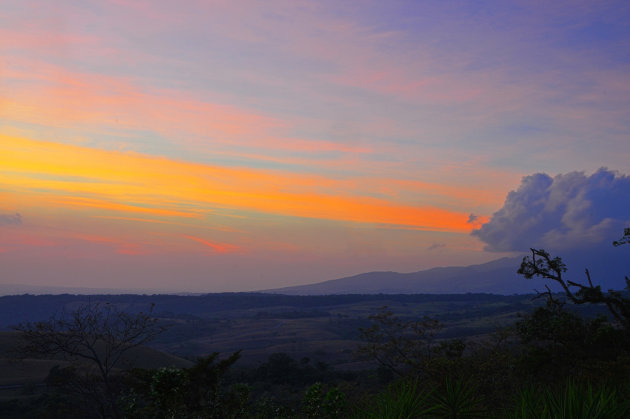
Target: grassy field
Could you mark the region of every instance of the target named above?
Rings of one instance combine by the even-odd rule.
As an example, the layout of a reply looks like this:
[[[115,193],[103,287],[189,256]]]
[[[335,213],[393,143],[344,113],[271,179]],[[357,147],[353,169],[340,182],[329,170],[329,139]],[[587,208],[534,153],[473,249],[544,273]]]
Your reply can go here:
[[[169,325],[169,330],[152,344],[160,350],[188,358],[213,352],[228,353],[242,349],[242,357],[238,364],[255,365],[263,361],[273,352],[284,352],[296,359],[305,357],[324,362],[338,368],[355,368],[357,364],[353,354],[360,342],[359,328],[370,326],[369,316],[378,312],[385,305],[398,316],[406,318],[420,318],[425,315],[439,319],[444,324],[440,336],[444,338],[488,335],[499,328],[512,324],[517,320],[518,314],[530,310],[535,304],[528,295],[517,299],[506,297],[505,301],[447,301],[407,302],[385,295],[381,299],[332,305],[326,305],[305,309],[298,306],[272,306],[246,310],[242,309],[226,310],[192,318],[162,318],[163,322]]]
[[[443,322],[440,338],[462,337],[476,340],[516,321],[518,314],[528,311],[541,302],[532,302],[531,296],[509,297],[462,296],[431,298],[383,295],[376,298],[323,298],[306,300],[298,298],[278,299],[254,296],[252,304],[224,304],[220,308],[202,305],[196,308],[184,299],[184,304],[165,306],[170,309],[160,311],[160,298],[153,296],[157,300],[155,315],[168,329],[147,347],[138,348],[128,353],[119,365],[124,368],[189,367],[197,357],[217,352],[225,356],[235,351],[242,350],[239,366],[258,366],[272,354],[282,352],[299,361],[307,358],[313,363],[323,363],[333,368],[354,370],[372,367],[372,364],[357,359],[354,353],[361,342],[359,329],[370,325],[369,317],[386,306],[398,316],[409,319],[430,316]],[[24,385],[31,389],[43,383],[51,368],[57,365],[67,365],[67,359],[21,359],[16,351],[17,337],[15,332],[0,332],[0,386],[5,386],[0,392],[0,397],[23,394],[7,386]],[[130,303],[134,298],[126,295],[121,307],[146,306],[146,302]],[[65,309],[69,310],[79,305],[83,295],[75,301],[70,298]],[[190,306],[193,314],[186,311]]]

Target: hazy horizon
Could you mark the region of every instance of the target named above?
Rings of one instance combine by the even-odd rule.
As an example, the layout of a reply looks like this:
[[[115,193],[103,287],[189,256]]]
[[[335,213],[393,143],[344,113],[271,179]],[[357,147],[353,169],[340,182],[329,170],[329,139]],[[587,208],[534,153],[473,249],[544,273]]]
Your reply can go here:
[[[621,1],[540,3],[527,1],[445,2],[440,1],[340,2],[327,1],[139,2],[125,0],[66,2],[8,0],[0,11],[0,284],[118,289],[161,289],[188,292],[253,291],[319,282],[374,271],[414,272],[440,266],[464,266],[522,254],[533,245],[590,265],[613,253],[630,273],[628,264],[610,244],[630,225],[630,25],[630,4]]]

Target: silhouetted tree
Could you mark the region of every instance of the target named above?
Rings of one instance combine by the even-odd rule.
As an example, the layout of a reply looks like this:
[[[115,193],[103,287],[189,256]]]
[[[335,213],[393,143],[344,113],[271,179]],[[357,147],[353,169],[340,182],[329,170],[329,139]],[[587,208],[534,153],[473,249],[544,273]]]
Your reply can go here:
[[[562,288],[565,298],[553,294],[549,285],[545,284],[546,292],[538,292],[538,296],[547,298],[547,307],[539,307],[516,324],[516,330],[523,345],[524,354],[521,360],[524,371],[545,381],[552,381],[561,377],[582,375],[589,380],[597,380],[604,376],[610,379],[614,376],[623,381],[630,366],[627,361],[630,347],[630,300],[624,292],[614,290],[602,291],[601,286],[594,284],[588,269],[585,270],[586,284],[566,279],[563,276],[567,269],[560,257],[553,257],[545,250],[531,248],[531,256],[524,257],[518,272],[526,278],[539,277],[557,284]],[[592,304],[605,306],[612,317],[612,323],[604,316],[598,316],[593,320],[565,310],[567,301],[577,305]],[[623,238],[613,243],[616,247],[629,242],[630,229],[625,229]],[[626,276],[626,289],[630,288],[630,279]]]
[[[368,317],[372,323],[369,328],[360,328],[360,335],[364,343],[359,346],[358,351],[359,356],[366,356],[376,361],[382,366],[390,370],[398,376],[404,376],[407,369],[422,370],[434,353],[434,336],[442,327],[439,321],[425,316],[422,320],[407,320],[394,316],[393,312],[384,306],[379,312]]]
[[[130,371],[133,382],[127,398],[135,399],[133,405],[127,408],[127,416],[132,417],[197,418],[230,418],[243,417],[249,400],[249,388],[245,385],[239,385],[227,392],[222,384],[222,380],[227,371],[240,358],[240,350],[226,358],[219,360],[219,354],[215,352],[205,357],[199,358],[194,366],[182,369],[170,368],[163,368],[153,371],[138,369]]]
[[[611,290],[603,292],[600,285],[594,285],[589,270],[585,270],[587,285],[562,278],[567,269],[560,257],[553,257],[545,250],[531,248],[531,256],[524,257],[517,272],[528,279],[535,276],[550,280],[561,286],[567,299],[574,304],[604,304],[613,317],[626,331],[630,334],[630,299],[624,296],[621,291]],[[551,304],[560,307],[565,303],[555,298],[549,286],[545,284],[546,292],[539,292],[539,296],[545,296]],[[626,276],[626,288],[630,290],[630,279]]]
[[[150,341],[164,330],[150,314],[141,313],[131,314],[120,310],[115,306],[108,303],[88,303],[70,312],[63,311],[45,321],[22,323],[12,328],[21,334],[23,343],[21,349],[24,355],[34,354],[48,356],[61,356],[67,359],[83,361],[89,368],[81,368],[84,373],[81,379],[88,379],[98,391],[93,388],[85,394],[91,394],[93,401],[101,404],[99,411],[101,416],[120,417],[116,404],[115,390],[111,375],[127,352]],[[77,368],[67,370],[65,375],[72,374],[78,380]],[[84,384],[78,387],[87,390],[89,386]],[[102,393],[103,401],[96,395]]]
[[[620,246],[624,244],[630,243],[630,228],[625,228],[623,237],[619,240],[615,241],[613,241],[613,245],[616,247]]]

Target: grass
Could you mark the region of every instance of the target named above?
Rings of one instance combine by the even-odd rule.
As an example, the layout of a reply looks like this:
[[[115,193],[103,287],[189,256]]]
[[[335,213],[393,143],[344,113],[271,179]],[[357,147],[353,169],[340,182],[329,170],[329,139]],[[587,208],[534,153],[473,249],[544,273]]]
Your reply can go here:
[[[417,380],[406,380],[391,385],[382,393],[377,396],[373,403],[359,409],[355,414],[355,419],[380,419],[384,418],[399,419],[409,419],[427,416],[436,411],[437,406],[431,402],[432,391],[422,391],[418,388],[418,384]]]
[[[630,417],[630,401],[622,397],[613,389],[602,386],[595,389],[591,384],[581,385],[569,380],[561,388],[546,388],[542,389],[528,388],[522,390],[516,402],[516,406],[509,418],[514,419],[612,419]]]
[[[287,318],[282,315],[287,312],[314,311],[314,307],[304,308],[296,306],[271,306],[249,310],[237,309],[218,312],[203,318],[197,317],[196,322],[206,322],[208,328],[199,327],[200,333],[169,340],[160,338],[156,347],[166,352],[187,356],[216,351],[227,353],[242,349],[241,365],[255,365],[274,352],[284,352],[297,359],[306,356],[318,359],[317,353],[327,353],[326,358],[321,360],[339,368],[357,364],[351,353],[361,342],[357,332],[359,327],[367,325],[367,318],[386,305],[400,317],[418,317],[426,314],[438,317],[445,316],[443,333],[444,337],[486,335],[495,331],[497,327],[514,321],[521,306],[511,306],[508,301],[444,301],[400,302],[386,295],[380,300],[317,306],[317,310],[330,313],[328,317]],[[179,319],[172,328],[185,327]],[[260,312],[266,313],[264,318],[255,317]]]

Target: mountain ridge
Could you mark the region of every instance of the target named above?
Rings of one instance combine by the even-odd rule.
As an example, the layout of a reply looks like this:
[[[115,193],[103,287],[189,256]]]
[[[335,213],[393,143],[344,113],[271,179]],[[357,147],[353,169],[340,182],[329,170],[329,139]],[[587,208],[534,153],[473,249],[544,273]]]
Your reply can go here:
[[[504,257],[486,263],[462,266],[437,267],[410,273],[402,273],[391,271],[379,271],[363,273],[355,275],[311,284],[270,289],[259,292],[293,295],[361,294],[403,294],[426,293],[448,294],[453,293],[489,293],[509,295],[533,292],[534,284],[525,280],[516,273],[522,257]]]

